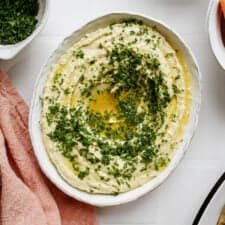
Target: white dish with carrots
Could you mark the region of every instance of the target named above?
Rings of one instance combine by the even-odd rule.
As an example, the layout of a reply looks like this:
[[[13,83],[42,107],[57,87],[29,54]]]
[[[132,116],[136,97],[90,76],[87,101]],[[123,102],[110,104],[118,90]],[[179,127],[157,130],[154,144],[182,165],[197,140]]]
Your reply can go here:
[[[106,206],[122,204],[134,200],[159,186],[175,168],[183,156],[186,150],[197,125],[201,97],[200,90],[200,72],[193,56],[189,49],[175,32],[158,21],[144,16],[127,13],[113,13],[96,19],[87,24],[67,38],[63,42],[52,55],[42,70],[36,84],[31,106],[29,126],[32,141],[37,159],[43,171],[52,182],[65,193],[74,198],[87,203],[98,206]]]
[[[207,26],[209,38],[212,50],[217,60],[224,70],[225,68],[225,18],[225,1],[223,0],[211,0],[209,4],[209,6],[207,16]]]

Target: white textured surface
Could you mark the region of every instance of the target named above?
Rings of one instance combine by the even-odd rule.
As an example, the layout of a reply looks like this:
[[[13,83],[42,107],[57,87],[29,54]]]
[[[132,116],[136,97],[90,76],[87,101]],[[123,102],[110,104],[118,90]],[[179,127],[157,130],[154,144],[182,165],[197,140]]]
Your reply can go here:
[[[22,95],[28,103],[30,102],[33,85],[40,68],[57,45],[63,38],[91,18],[107,12],[128,10],[149,15],[163,21],[176,30],[190,46],[197,57],[203,77],[203,85],[202,108],[200,115],[200,122],[195,136],[181,164],[163,185],[155,191],[132,203],[117,207],[112,207],[98,210],[101,225],[163,225],[167,224],[180,225],[190,225],[197,211],[205,196],[217,178],[225,170],[225,73],[220,67],[216,61],[210,49],[205,24],[205,19],[208,2],[207,0],[91,0],[52,0],[50,17],[46,27],[36,40],[19,54],[16,58],[10,61],[0,61],[0,66],[6,70]]]

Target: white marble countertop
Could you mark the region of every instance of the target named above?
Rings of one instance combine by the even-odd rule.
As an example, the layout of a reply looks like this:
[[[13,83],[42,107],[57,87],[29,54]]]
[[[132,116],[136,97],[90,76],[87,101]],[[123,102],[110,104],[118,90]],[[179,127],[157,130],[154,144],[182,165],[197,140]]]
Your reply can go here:
[[[225,169],[225,72],[221,69],[213,55],[209,45],[205,22],[208,0],[91,0],[52,0],[50,11],[50,16],[47,25],[38,37],[15,58],[9,61],[0,61],[0,67],[6,70],[10,75],[11,79],[27,102],[30,102],[35,79],[41,68],[51,52],[55,49],[60,41],[74,30],[92,18],[105,13],[115,11],[130,11],[145,14],[163,21],[177,31],[190,46],[197,58],[202,72],[203,91],[202,96],[202,105],[199,125],[195,136],[182,162],[168,180],[156,190],[146,195],[140,199],[134,202],[120,206],[98,209],[98,213],[101,225],[163,225],[167,224],[180,225],[190,225],[198,209],[206,195],[218,177]]]

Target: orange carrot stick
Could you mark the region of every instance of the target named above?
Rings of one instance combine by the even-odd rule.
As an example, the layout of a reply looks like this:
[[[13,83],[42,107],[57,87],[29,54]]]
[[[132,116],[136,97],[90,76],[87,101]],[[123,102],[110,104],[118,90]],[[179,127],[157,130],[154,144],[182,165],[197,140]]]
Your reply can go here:
[[[225,17],[225,0],[220,0],[220,3],[224,17]]]

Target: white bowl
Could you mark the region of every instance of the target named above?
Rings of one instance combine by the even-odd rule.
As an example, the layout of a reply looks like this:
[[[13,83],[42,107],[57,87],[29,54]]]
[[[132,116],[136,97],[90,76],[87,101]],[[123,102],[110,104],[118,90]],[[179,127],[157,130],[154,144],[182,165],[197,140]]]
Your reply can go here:
[[[212,50],[219,63],[223,68],[225,71],[225,47],[222,41],[221,31],[220,24],[220,19],[219,4],[219,0],[211,0],[209,4],[207,16],[207,25],[209,38]]]
[[[146,16],[137,15],[128,13],[113,13],[98,18],[85,25],[64,40],[55,51],[44,66],[37,80],[34,90],[30,113],[29,124],[29,129],[34,149],[34,151],[41,168],[47,177],[61,190],[68,195],[78,200],[97,206],[108,206],[117,205],[135,200],[136,199],[159,186],[169,175],[173,171],[180,161],[184,154],[192,137],[197,124],[201,98],[200,91],[200,73],[195,59],[190,51],[190,50],[177,34],[169,28],[160,22]],[[91,32],[99,28],[104,27],[114,22],[120,22],[126,19],[131,19],[129,18],[141,20],[146,24],[150,26],[156,26],[158,31],[167,38],[172,45],[181,52],[187,64],[189,70],[192,75],[192,85],[193,101],[189,123],[186,127],[185,132],[183,137],[184,141],[180,145],[167,168],[157,177],[140,187],[125,193],[122,193],[116,196],[99,194],[90,194],[79,190],[71,186],[65,181],[62,178],[58,173],[53,165],[50,161],[46,152],[42,139],[40,124],[41,106],[39,98],[42,96],[44,86],[52,64],[58,61],[59,57],[69,48],[83,36],[87,33]]]
[[[22,41],[15,44],[9,45],[0,45],[0,59],[6,60],[10,59],[14,57],[26,46],[32,41],[43,28],[47,21],[48,14],[49,8],[49,1],[51,0],[38,0],[39,2],[39,9],[37,17],[38,21],[38,22],[35,29],[32,33],[32,34]]]

